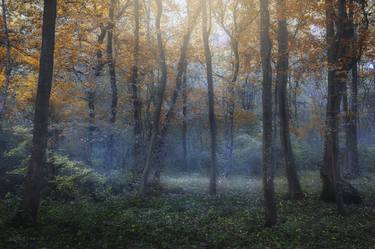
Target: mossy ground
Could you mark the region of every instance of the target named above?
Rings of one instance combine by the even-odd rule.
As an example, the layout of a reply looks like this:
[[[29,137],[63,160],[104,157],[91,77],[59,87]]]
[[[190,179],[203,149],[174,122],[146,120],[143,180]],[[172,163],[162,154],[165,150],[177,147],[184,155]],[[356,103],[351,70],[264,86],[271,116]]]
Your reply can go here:
[[[348,216],[343,218],[337,214],[334,204],[329,204],[319,201],[319,178],[317,173],[303,173],[302,182],[307,194],[305,199],[298,201],[287,201],[282,199],[285,181],[281,179],[276,179],[276,187],[278,194],[278,206],[279,214],[278,224],[272,229],[263,227],[263,218],[261,184],[260,180],[237,177],[219,181],[219,195],[215,198],[211,198],[204,194],[207,183],[206,179],[198,176],[163,178],[168,191],[158,196],[143,198],[134,196],[120,197],[110,197],[105,201],[98,202],[87,200],[66,203],[60,202],[44,201],[40,211],[40,225],[36,228],[13,228],[7,221],[13,212],[15,204],[8,200],[0,202],[0,248],[143,248],[252,248],[292,248],[317,248],[324,249],[375,248],[375,188],[373,178],[362,178],[356,181],[355,185],[364,195],[364,204],[347,206]]]

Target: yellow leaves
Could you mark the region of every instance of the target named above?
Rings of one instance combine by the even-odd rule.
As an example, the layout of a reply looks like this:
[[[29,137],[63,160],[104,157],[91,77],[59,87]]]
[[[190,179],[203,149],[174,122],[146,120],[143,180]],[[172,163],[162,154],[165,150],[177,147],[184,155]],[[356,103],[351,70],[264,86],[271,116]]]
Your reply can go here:
[[[5,76],[2,70],[0,73],[0,88],[3,87],[5,80]]]
[[[252,112],[245,111],[239,110],[237,110],[234,114],[234,119],[235,119],[237,124],[242,125],[246,124],[247,125],[253,124],[256,122],[257,118],[256,114]]]
[[[31,67],[37,69],[39,67],[39,63],[38,59],[35,58],[31,56],[20,52],[16,50],[17,55],[18,54],[17,58],[17,62],[24,64],[28,64]]]
[[[35,97],[37,82],[37,75],[31,73],[24,77],[20,76],[13,77],[12,82],[12,89],[16,96],[16,102],[17,108],[21,109],[25,109],[29,106],[33,106],[34,101]]]

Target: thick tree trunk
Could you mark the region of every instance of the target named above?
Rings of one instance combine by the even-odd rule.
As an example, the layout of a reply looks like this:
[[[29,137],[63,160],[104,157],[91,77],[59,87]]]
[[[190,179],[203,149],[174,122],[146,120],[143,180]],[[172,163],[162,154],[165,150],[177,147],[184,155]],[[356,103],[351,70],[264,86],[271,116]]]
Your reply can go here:
[[[285,12],[286,11],[285,0],[278,0],[278,51],[277,74],[279,116],[280,120],[280,138],[288,183],[288,197],[292,199],[298,199],[303,197],[303,193],[300,184],[297,173],[295,160],[291,144],[289,128],[289,108],[287,95],[288,72],[289,68],[288,53],[288,33]]]
[[[277,220],[277,213],[274,189],[272,162],[272,78],[271,55],[271,51],[272,47],[269,35],[270,20],[269,19],[268,0],[260,0],[260,37],[261,57],[263,76],[263,91],[262,95],[263,109],[263,183],[265,207],[265,226],[274,226]]]
[[[357,95],[358,97],[357,85],[358,79],[357,64],[355,64],[352,69],[352,74],[351,85],[349,89],[345,88],[343,103],[345,110],[345,121],[346,147],[345,156],[346,172],[345,177],[349,179],[357,178],[360,175],[358,151],[357,125]],[[348,89],[351,92],[348,98]]]
[[[216,153],[217,148],[216,139],[216,134],[217,132],[214,105],[214,88],[213,84],[212,61],[212,57],[209,44],[209,33],[207,11],[207,5],[209,0],[201,0],[202,8],[202,30],[204,50],[206,65],[208,92],[209,117],[210,131],[210,146],[211,144],[210,153],[210,162],[209,175],[210,179],[209,188],[209,195],[216,195],[216,181],[217,175],[216,162],[217,164]]]
[[[347,4],[346,0],[341,0],[336,3],[331,0],[326,0],[326,20],[327,34],[328,56],[328,91],[327,110],[325,140],[324,164],[321,170],[321,177],[323,186],[321,198],[326,201],[335,201],[340,214],[345,215],[344,203],[356,203],[361,202],[361,198],[355,188],[341,179],[341,174],[338,160],[339,150],[338,125],[338,116],[340,109],[340,99],[344,89],[347,80],[348,68],[349,63],[346,58],[348,46],[347,39],[347,16],[346,12],[347,8]],[[337,9],[337,19],[334,23],[335,13],[335,9]]]
[[[55,35],[56,11],[56,0],[45,0],[44,3],[43,22],[42,33],[42,43],[40,59],[39,77],[36,101],[35,106],[34,123],[32,147],[32,151],[25,188],[25,192],[23,198],[21,206],[19,210],[17,219],[19,219],[24,224],[37,222],[37,215],[40,203],[42,187],[45,183],[46,163],[46,153],[48,133],[48,122],[49,102],[50,98],[53,74]]]
[[[138,85],[139,85],[138,78],[139,51],[139,47],[140,33],[139,35],[140,23],[139,19],[140,17],[140,7],[139,0],[133,0],[134,14],[134,38],[133,59],[133,63],[131,77],[131,87],[133,106],[134,130],[134,145],[133,150],[134,164],[134,168],[137,173],[140,169],[141,171],[140,166],[143,160],[142,151],[142,103],[139,96]]]
[[[346,178],[357,178],[360,174],[359,164],[358,145],[357,129],[358,117],[358,63],[357,59],[358,39],[356,33],[356,28],[354,22],[354,0],[349,0],[349,24],[350,34],[352,37],[352,54],[355,59],[353,66],[351,70],[352,75],[351,79],[351,83],[349,88],[350,92],[349,98],[347,98],[346,125],[346,166]]]
[[[115,25],[114,20],[115,0],[111,0],[110,4],[109,13],[110,27],[107,33],[107,55],[109,74],[110,77],[111,93],[110,120],[111,127],[114,128],[116,122],[117,114],[118,97],[117,82],[116,77],[115,62],[113,56],[113,32]],[[113,132],[111,132],[108,139],[107,153],[108,159],[108,164],[111,168],[113,166],[114,154],[114,136]]]
[[[11,64],[11,47],[9,35],[7,16],[7,7],[5,1],[6,0],[2,0],[2,14],[3,24],[4,40],[6,49],[5,68],[5,78],[4,82],[3,87],[1,90],[0,101],[0,129],[1,127],[1,123],[3,119],[3,117],[6,111],[7,100],[8,96],[10,81],[11,73],[12,69]]]
[[[294,127],[297,128],[299,127],[299,123],[298,106],[298,94],[299,86],[299,82],[300,81],[296,80],[294,88],[293,100],[294,112],[294,119],[293,117],[294,123]]]
[[[338,84],[338,78],[336,70],[338,51],[337,45],[335,41],[335,29],[334,25],[335,5],[334,1],[330,0],[326,0],[326,35],[328,50],[327,61],[328,59],[328,91],[327,108],[326,123],[325,140],[324,163],[323,167],[321,171],[321,176],[323,187],[321,198],[324,200],[332,199],[332,195],[336,201],[338,210],[341,214],[345,213],[340,183],[340,173],[338,169],[338,124],[339,102],[339,96],[340,92]],[[344,21],[340,19],[339,21]]]
[[[157,14],[155,26],[156,26],[157,38],[159,54],[159,68],[161,72],[161,75],[159,83],[159,91],[157,97],[157,101],[156,108],[153,119],[152,135],[150,141],[149,147],[147,153],[146,161],[143,173],[143,176],[140,189],[141,194],[145,194],[147,186],[154,154],[155,148],[158,143],[159,130],[161,114],[162,110],[162,104],[164,99],[165,91],[167,83],[167,67],[164,47],[161,32],[160,24],[161,18],[163,11],[163,7],[162,0],[156,0],[157,8]]]

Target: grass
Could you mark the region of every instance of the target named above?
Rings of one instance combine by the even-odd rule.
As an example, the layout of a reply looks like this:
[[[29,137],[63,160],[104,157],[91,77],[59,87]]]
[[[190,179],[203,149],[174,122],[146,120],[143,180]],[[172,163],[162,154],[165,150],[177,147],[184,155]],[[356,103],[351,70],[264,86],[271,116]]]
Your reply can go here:
[[[306,198],[297,202],[285,201],[281,197],[286,186],[285,180],[278,177],[275,181],[275,187],[278,191],[279,222],[273,229],[263,227],[263,216],[261,186],[261,180],[237,177],[219,180],[219,195],[215,198],[211,198],[204,194],[208,184],[207,179],[195,175],[163,178],[164,183],[170,191],[157,197],[141,198],[136,196],[120,197],[111,197],[101,203],[85,200],[69,203],[45,201],[40,209],[40,224],[38,228],[15,229],[5,223],[12,213],[15,203],[8,200],[0,202],[0,248],[140,248],[144,249],[151,248],[258,248],[283,249],[314,248],[325,249],[340,248],[344,249],[375,248],[375,210],[374,181],[370,178],[359,179],[354,183],[364,194],[365,201],[363,205],[346,206],[350,214],[346,217],[338,216],[334,205],[318,201],[319,187],[319,178],[316,172],[305,172],[302,177],[303,186],[308,194]]]

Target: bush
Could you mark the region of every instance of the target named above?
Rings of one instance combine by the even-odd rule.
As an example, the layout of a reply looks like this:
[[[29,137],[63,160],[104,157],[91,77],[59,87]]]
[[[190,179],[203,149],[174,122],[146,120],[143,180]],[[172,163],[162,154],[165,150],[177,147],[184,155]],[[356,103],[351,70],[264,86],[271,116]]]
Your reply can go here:
[[[106,180],[105,176],[99,174],[82,163],[70,160],[68,157],[59,155],[54,155],[49,158],[48,164],[51,171],[51,179],[49,182],[47,191],[49,197],[53,197],[57,199],[74,200],[85,197],[88,197],[99,200],[105,198],[109,191],[106,186]]]
[[[234,141],[234,149],[233,153],[234,161],[233,163],[234,171],[241,172],[245,172],[248,174],[258,175],[261,171],[261,155],[262,151],[261,142],[248,134],[243,134],[235,136]]]
[[[0,141],[1,145],[0,152],[1,150],[0,157],[1,164],[0,171],[0,198],[4,198],[8,193],[15,194],[19,194],[20,188],[24,180],[25,170],[31,150],[31,141],[32,137],[29,129],[20,126],[16,126],[11,129],[4,129],[0,130]]]
[[[313,144],[306,141],[302,139],[296,138],[293,141],[292,145],[295,158],[298,169],[303,170],[317,170],[318,166],[322,159],[323,152],[321,149],[320,145]]]

